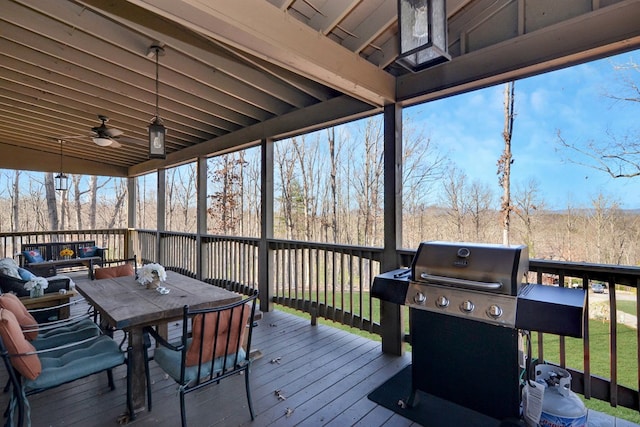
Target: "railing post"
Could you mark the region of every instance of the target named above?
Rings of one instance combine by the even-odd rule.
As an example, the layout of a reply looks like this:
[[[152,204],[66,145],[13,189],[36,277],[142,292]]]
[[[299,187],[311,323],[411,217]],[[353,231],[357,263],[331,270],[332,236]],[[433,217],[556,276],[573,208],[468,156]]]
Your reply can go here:
[[[204,258],[202,242],[202,236],[207,233],[207,157],[199,157],[197,161],[197,210],[196,208],[197,216],[196,245],[197,256],[196,265],[196,277],[199,281],[203,279],[203,267],[206,263]]]
[[[272,299],[273,293],[273,255],[270,250],[269,245],[269,239],[273,238],[273,215],[274,181],[273,177],[274,173],[274,144],[272,139],[263,139],[261,142],[261,198],[262,202],[261,217],[261,230],[258,254],[258,287],[260,295],[260,311],[267,312],[273,310],[273,303]]]
[[[399,257],[396,250],[402,246],[402,108],[395,103],[384,107],[384,246],[381,267],[382,273],[399,267]],[[404,354],[404,314],[403,307],[397,304],[381,301],[380,308],[380,315],[382,346],[383,352],[391,354],[400,355]]]
[[[164,260],[162,256],[162,232],[165,231],[166,224],[165,223],[166,197],[166,170],[163,168],[157,170],[157,212],[156,219],[157,223],[156,246],[156,251],[155,262],[162,264]]]

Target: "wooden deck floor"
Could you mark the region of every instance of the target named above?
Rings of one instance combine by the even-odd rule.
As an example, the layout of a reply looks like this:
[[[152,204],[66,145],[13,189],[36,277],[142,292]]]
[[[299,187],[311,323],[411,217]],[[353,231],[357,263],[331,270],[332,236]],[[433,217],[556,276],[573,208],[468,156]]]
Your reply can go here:
[[[251,422],[244,391],[244,379],[239,376],[220,384],[187,396],[189,426],[337,426],[416,426],[418,425],[368,400],[367,394],[410,363],[410,354],[398,358],[382,354],[380,343],[325,325],[311,326],[309,320],[277,311],[264,314],[254,332],[254,345],[263,355],[254,362],[251,374],[252,393],[256,419]],[[115,373],[117,390],[110,392],[107,387],[105,374],[97,375],[30,397],[32,426],[44,426],[75,426],[90,427],[117,426],[118,416],[125,412],[126,374],[122,366]],[[153,411],[140,413],[130,426],[180,426],[180,412],[175,383],[166,377],[155,363],[151,361],[152,373]],[[607,427],[635,425],[595,413],[590,415],[590,426]],[[0,404],[4,408],[8,398],[6,393],[0,396]],[[177,332],[177,323],[170,326],[170,335]],[[6,381],[6,374],[3,368],[0,381]],[[276,390],[287,399],[279,399]]]
[[[325,325],[311,326],[309,320],[277,311],[264,314],[254,332],[254,348],[259,349],[263,355],[254,362],[251,374],[252,395],[256,419],[251,422],[244,391],[244,379],[240,376],[187,396],[188,420],[190,426],[227,426],[316,425],[409,426],[411,422],[367,400],[367,394],[410,362],[410,356],[396,357],[383,355],[379,343]],[[30,397],[32,426],[79,426],[86,427],[116,426],[119,415],[125,412],[126,372],[123,366],[115,371],[116,391],[109,391],[106,384],[106,374],[100,374]],[[151,362],[152,375],[153,411],[140,413],[130,426],[180,426],[179,402],[175,382],[167,378],[155,363]],[[7,393],[0,397],[1,408],[6,407]],[[287,400],[280,400],[276,394],[277,389]],[[0,381],[6,381],[6,374],[3,368]]]

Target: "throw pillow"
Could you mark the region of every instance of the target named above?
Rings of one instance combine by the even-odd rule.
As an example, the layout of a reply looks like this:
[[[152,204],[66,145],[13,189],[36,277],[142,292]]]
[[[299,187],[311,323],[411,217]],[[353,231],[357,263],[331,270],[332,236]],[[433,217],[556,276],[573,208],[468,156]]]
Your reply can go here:
[[[0,336],[9,355],[15,355],[28,353],[36,351],[34,346],[26,340],[15,316],[12,312],[6,309],[0,309]],[[10,359],[13,366],[23,377],[32,380],[36,379],[40,374],[42,370],[42,366],[39,358],[37,354],[32,354],[28,355],[16,356]]]
[[[33,280],[36,276],[33,273],[26,269],[19,267],[18,268],[18,273],[21,279],[27,281]]]
[[[6,293],[1,295],[0,296],[0,308],[8,310],[12,312],[16,318],[21,328],[32,327],[38,323],[33,316],[32,316],[19,298],[13,294]],[[35,330],[24,333],[26,338],[31,341],[37,337],[39,331]]]
[[[228,310],[217,313],[209,313],[205,314],[204,327],[204,339],[200,339],[203,335],[202,320],[202,314],[199,314],[194,317],[192,331],[193,335],[191,345],[187,351],[186,360],[186,366],[194,366],[198,364],[201,344],[203,350],[202,363],[211,361],[214,348],[214,342],[217,341],[215,357],[220,357],[225,354],[227,339],[229,336],[229,347],[228,354],[236,353],[238,349],[238,341],[241,345],[244,341],[244,334],[251,309],[247,304],[243,314],[242,310],[243,306],[241,305],[233,309],[233,325],[230,325],[231,312]],[[216,328],[219,317],[221,323],[216,337]],[[242,323],[238,323],[238,316],[243,315]]]
[[[8,276],[13,277],[19,279],[20,277],[18,270],[18,266],[16,262],[11,258],[4,258],[0,260],[0,272]]]
[[[87,246],[83,247],[78,247],[80,259],[81,258],[83,258],[96,256],[98,250],[97,246]]]
[[[39,249],[33,249],[28,251],[23,251],[23,255],[24,255],[26,260],[30,263],[44,262],[44,259]]]
[[[94,277],[96,280],[109,278],[113,278],[127,276],[131,276],[135,275],[133,266],[128,263],[123,265],[110,267],[101,268],[97,268],[94,272]]]

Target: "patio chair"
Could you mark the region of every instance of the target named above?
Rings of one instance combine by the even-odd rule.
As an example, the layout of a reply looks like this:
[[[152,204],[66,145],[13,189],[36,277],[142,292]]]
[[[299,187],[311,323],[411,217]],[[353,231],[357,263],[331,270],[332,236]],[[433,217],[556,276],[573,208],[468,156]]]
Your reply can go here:
[[[137,275],[137,258],[135,254],[132,258],[129,258],[117,260],[104,261],[101,266],[95,266],[93,273],[93,279],[98,280],[108,278],[128,276],[133,276]]]
[[[4,308],[10,310],[16,317],[26,339],[32,343],[37,350],[55,347],[69,343],[81,341],[87,338],[99,335],[101,332],[97,324],[91,320],[93,313],[89,310],[78,313],[66,319],[43,323],[37,323],[34,314],[40,312],[51,310],[56,311],[62,307],[84,303],[84,300],[75,300],[69,303],[59,305],[45,308],[28,310],[19,298],[12,294],[2,294],[0,297],[0,308]]]
[[[5,414],[7,418],[5,426],[13,426],[16,409],[18,413],[17,426],[22,427],[26,421],[30,426],[30,409],[27,397],[97,373],[110,370],[122,364],[127,364],[127,374],[131,370],[128,362],[131,348],[124,352],[113,339],[105,335],[100,335],[86,339],[81,347],[74,343],[52,348],[38,350],[26,339],[16,317],[9,309],[0,308],[0,352],[10,380],[12,393]],[[131,397],[130,375],[127,375],[127,406],[130,418],[134,418]],[[110,378],[109,386],[112,391],[115,387]]]
[[[185,395],[239,373],[244,373],[246,393],[251,420],[255,420],[250,393],[249,375],[251,363],[250,354],[252,332],[254,324],[253,320],[258,293],[256,289],[251,296],[235,303],[220,307],[204,309],[191,309],[187,306],[184,307],[182,336],[178,342],[169,343],[151,327],[145,327],[144,332],[146,346],[151,347],[150,335],[154,338],[158,346],[154,351],[153,359],[179,386],[181,417],[182,426],[186,427]],[[149,360],[147,352],[144,351],[147,379],[149,375]],[[148,407],[150,412],[152,407],[151,390],[148,386]],[[190,332],[188,325],[192,325]]]

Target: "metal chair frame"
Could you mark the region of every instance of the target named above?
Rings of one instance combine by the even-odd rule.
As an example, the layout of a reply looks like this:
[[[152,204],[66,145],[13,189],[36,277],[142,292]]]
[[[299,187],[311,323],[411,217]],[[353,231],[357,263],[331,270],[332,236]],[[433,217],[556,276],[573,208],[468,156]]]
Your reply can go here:
[[[169,343],[151,327],[147,327],[143,330],[146,348],[152,347],[150,337],[154,338],[157,344],[181,354],[180,378],[175,380],[179,385],[179,392],[182,427],[187,427],[185,403],[185,395],[239,373],[244,373],[247,400],[252,422],[255,417],[253,409],[250,390],[249,373],[252,361],[250,357],[252,336],[258,291],[254,290],[250,296],[238,302],[215,308],[201,309],[191,309],[187,306],[184,307],[182,323],[183,327],[182,335],[179,342]],[[224,355],[205,360],[210,357],[203,355],[205,320],[205,316],[218,316],[217,320],[221,319],[221,313],[230,312],[229,321],[233,328],[233,322],[241,322],[246,310],[250,310],[247,325],[241,325],[247,328],[244,343],[240,341],[243,334],[238,334],[237,342],[231,342],[230,338],[231,334],[227,334],[226,340],[214,339],[213,348],[213,356],[224,345]],[[193,325],[194,319],[198,314],[203,332],[201,336],[199,359],[197,366],[197,379],[190,381],[186,380],[186,363],[189,346],[188,340],[192,339],[192,332],[188,327]],[[152,403],[150,383],[148,351],[145,351],[144,355],[147,380],[147,388],[148,410],[152,410]],[[222,322],[216,320],[216,328],[214,337],[218,337],[218,330]],[[222,370],[216,370],[214,366],[216,361],[223,364]],[[240,358],[240,347],[244,348],[245,356]],[[233,315],[238,311],[241,311],[240,319]],[[242,310],[233,310],[242,305]],[[233,359],[233,363],[228,363],[229,358]],[[234,347],[239,350],[232,353]],[[203,370],[210,372],[202,374]]]

